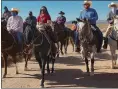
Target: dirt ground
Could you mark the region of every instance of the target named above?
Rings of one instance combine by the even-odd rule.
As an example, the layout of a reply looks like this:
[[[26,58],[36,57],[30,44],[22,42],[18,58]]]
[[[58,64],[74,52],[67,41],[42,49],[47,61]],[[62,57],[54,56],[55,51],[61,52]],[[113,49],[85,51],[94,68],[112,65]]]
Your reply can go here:
[[[95,75],[93,76],[87,76],[85,73],[86,69],[84,60],[82,60],[80,54],[72,52],[72,46],[70,45],[68,49],[68,54],[66,55],[61,56],[61,57],[56,59],[55,68],[55,73],[53,74],[47,74],[47,70],[46,72],[45,79],[45,87],[48,88],[63,88],[61,87],[70,88],[75,88],[79,87],[83,88],[87,87],[104,88],[118,88],[118,69],[111,69],[111,57],[109,51],[110,50],[102,50],[102,53],[96,55],[95,62]],[[24,61],[18,63],[18,66],[20,74],[15,74],[15,68],[13,64],[8,68],[8,73],[7,78],[2,78],[2,88],[40,88],[40,81],[41,79],[39,66],[37,62],[36,62],[34,58],[33,58],[29,61],[28,66],[29,70],[28,71],[24,71]],[[2,74],[3,76],[4,69],[3,67],[2,70]]]

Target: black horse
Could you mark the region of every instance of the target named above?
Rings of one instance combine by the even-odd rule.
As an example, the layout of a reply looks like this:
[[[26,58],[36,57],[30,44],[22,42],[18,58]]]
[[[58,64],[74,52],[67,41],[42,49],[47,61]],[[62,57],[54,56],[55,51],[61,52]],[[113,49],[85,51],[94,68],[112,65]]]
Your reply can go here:
[[[39,64],[41,71],[42,79],[41,83],[41,87],[44,87],[44,82],[45,68],[46,62],[47,64],[47,72],[50,73],[49,65],[50,59],[52,62],[52,74],[54,70],[54,65],[56,53],[56,52],[57,51],[52,49],[56,49],[54,42],[55,41],[57,40],[57,36],[56,35],[50,26],[46,24],[45,23],[43,28],[40,28],[36,29],[36,31],[34,37],[33,43],[34,47],[34,51],[35,57]]]

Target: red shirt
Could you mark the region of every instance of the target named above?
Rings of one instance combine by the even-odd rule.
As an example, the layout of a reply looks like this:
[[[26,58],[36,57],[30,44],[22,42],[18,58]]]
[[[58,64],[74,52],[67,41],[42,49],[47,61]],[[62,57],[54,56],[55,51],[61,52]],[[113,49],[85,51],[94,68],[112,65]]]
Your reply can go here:
[[[44,14],[40,15],[39,15],[37,19],[37,22],[40,22],[47,23],[47,20],[51,20],[51,19],[50,15]]]

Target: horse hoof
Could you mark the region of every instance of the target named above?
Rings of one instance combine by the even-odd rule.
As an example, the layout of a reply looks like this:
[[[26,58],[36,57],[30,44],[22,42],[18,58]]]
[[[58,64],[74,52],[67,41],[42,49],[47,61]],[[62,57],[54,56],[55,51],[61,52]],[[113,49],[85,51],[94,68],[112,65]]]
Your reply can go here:
[[[92,72],[91,71],[90,76],[94,76],[94,72]]]
[[[6,74],[5,75],[4,73],[3,78],[6,78]]]
[[[16,72],[16,74],[19,74],[19,72]]]
[[[41,84],[41,88],[44,88],[44,84]]]
[[[47,71],[48,74],[50,74],[50,71]]]
[[[28,71],[28,68],[24,68],[24,71]]]
[[[112,65],[112,69],[115,69],[114,65],[113,67]]]

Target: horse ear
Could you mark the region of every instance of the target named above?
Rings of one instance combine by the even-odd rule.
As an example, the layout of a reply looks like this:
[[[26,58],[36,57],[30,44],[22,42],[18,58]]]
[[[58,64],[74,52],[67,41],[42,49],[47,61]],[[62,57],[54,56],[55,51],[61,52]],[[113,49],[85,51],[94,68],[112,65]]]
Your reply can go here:
[[[82,22],[82,20],[78,18],[76,18],[77,22]]]
[[[83,19],[84,21],[85,22],[90,20],[86,18]]]

